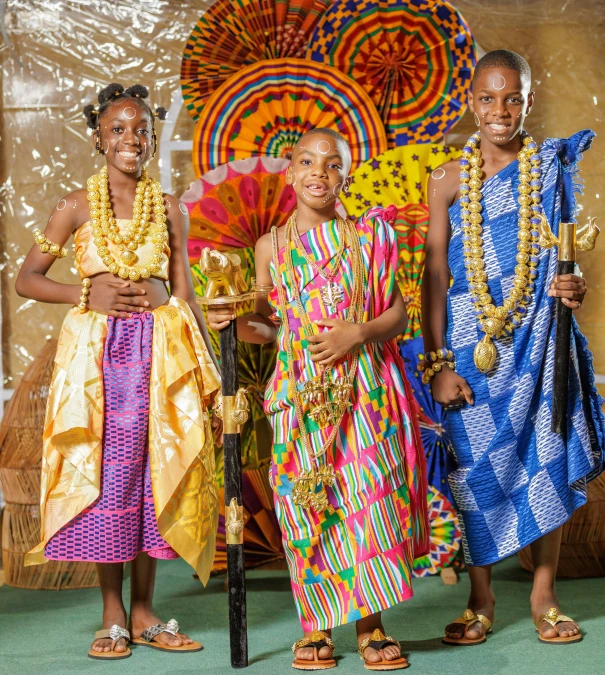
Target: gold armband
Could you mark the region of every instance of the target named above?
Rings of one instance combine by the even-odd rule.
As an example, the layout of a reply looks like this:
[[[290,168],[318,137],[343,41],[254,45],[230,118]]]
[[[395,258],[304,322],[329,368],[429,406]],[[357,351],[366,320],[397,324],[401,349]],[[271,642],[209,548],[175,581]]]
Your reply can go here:
[[[39,246],[41,253],[48,253],[58,258],[64,258],[67,254],[67,249],[47,239],[43,232],[36,228],[33,232],[35,243]]]
[[[81,295],[77,306],[80,311],[80,313],[84,313],[88,311],[88,297],[90,290],[91,282],[89,278],[84,278],[82,281]]]

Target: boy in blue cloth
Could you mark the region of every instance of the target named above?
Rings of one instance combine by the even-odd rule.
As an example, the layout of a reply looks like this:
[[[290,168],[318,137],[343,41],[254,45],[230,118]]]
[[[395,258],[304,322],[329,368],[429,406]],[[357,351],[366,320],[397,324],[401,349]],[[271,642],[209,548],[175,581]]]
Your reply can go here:
[[[554,587],[563,526],[575,509],[586,503],[586,484],[603,470],[605,425],[586,341],[573,321],[567,434],[563,437],[551,432],[556,297],[573,310],[580,306],[587,290],[580,275],[556,275],[557,251],[540,246],[540,229],[545,218],[556,235],[560,224],[563,174],[575,171],[582,152],[589,148],[595,133],[582,130],[568,139],[548,139],[539,147],[523,129],[534,100],[528,63],[513,52],[497,49],[479,60],[473,79],[470,105],[478,130],[468,141],[460,160],[453,160],[435,170],[429,180],[430,225],[426,245],[426,263],[422,288],[423,330],[426,355],[420,366],[436,400],[447,408],[447,428],[453,443],[449,479],[459,516],[472,590],[466,612],[445,628],[445,644],[474,645],[484,642],[494,620],[495,597],[491,585],[491,565],[530,544],[535,568],[530,608],[541,642],[571,643],[582,639],[578,624],[561,613]]]

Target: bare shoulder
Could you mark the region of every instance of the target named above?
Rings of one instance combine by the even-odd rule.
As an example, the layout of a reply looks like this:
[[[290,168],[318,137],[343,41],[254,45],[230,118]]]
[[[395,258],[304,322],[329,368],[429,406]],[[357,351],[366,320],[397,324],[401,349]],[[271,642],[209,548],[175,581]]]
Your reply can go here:
[[[56,222],[61,224],[61,227],[67,227],[74,231],[83,224],[89,220],[89,206],[86,188],[80,188],[64,195],[54,206],[49,222]]]
[[[175,216],[179,214],[182,216],[188,216],[188,211],[185,205],[175,196],[168,193],[163,193],[166,211],[168,217]]]
[[[433,170],[430,175],[428,183],[428,190],[429,202],[439,202],[450,206],[453,202],[457,193],[459,185],[459,163],[457,159],[453,159],[442,164]]]
[[[266,256],[270,256],[272,252],[272,236],[271,232],[267,232],[258,239],[256,245],[256,255]]]

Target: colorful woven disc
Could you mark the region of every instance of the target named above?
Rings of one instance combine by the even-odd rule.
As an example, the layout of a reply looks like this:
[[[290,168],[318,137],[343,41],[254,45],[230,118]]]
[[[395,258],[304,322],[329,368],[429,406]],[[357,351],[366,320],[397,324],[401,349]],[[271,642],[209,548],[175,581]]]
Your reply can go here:
[[[230,77],[242,68],[260,60],[284,57],[304,57],[308,40],[320,16],[329,5],[329,0],[218,0],[200,17],[185,46],[181,68],[181,84],[184,102],[191,116],[196,120],[211,94]]]
[[[310,40],[308,56],[315,61],[332,65],[348,75],[367,91],[380,113],[386,127],[389,147],[442,140],[445,134],[463,115],[467,106],[468,92],[473,70],[477,60],[476,48],[469,27],[458,11],[447,2],[430,0],[335,0],[331,7],[323,14]]]
[[[371,100],[361,87],[333,67],[300,59],[277,59],[269,61],[261,61],[245,68],[215,91],[202,111],[195,130],[193,154],[194,169],[198,177],[210,169],[233,160],[257,155],[290,158],[294,146],[304,132],[318,126],[331,128],[341,133],[350,144],[354,169],[360,163],[387,150],[386,137],[382,122]]]

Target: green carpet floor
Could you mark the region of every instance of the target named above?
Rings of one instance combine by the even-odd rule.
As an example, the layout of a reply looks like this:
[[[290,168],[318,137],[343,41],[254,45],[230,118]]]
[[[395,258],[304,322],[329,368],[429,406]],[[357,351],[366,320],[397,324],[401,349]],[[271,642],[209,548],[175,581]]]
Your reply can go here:
[[[4,586],[0,588],[0,674],[5,675],[66,675],[86,673],[101,673],[125,675],[151,675],[231,672],[229,656],[227,595],[223,588],[223,578],[212,578],[205,590],[193,580],[189,569],[183,561],[160,562],[156,588],[156,611],[166,620],[175,616],[187,632],[206,646],[202,652],[191,654],[168,654],[145,648],[135,648],[130,659],[111,663],[90,660],[86,655],[94,633],[99,627],[100,599],[98,590],[56,592],[19,590]],[[463,573],[459,585],[447,587],[438,577],[414,580],[415,598],[385,613],[385,624],[389,632],[402,641],[412,667],[406,672],[427,675],[551,675],[555,672],[563,674],[603,675],[605,671],[605,579],[559,581],[558,590],[564,611],[581,621],[585,637],[581,643],[565,646],[543,645],[538,642],[531,623],[528,602],[530,579],[514,557],[496,566],[494,573],[494,585],[498,600],[495,631],[486,644],[469,648],[450,648],[441,643],[442,627],[465,608],[469,585],[468,576]],[[290,646],[300,633],[286,572],[255,571],[248,574],[248,609],[250,657],[248,672],[267,675],[292,673]],[[342,626],[333,631],[339,657],[337,672],[349,674],[366,672],[356,652],[353,626]]]

